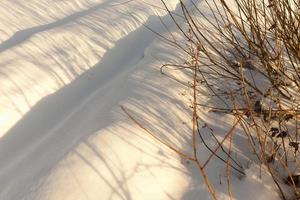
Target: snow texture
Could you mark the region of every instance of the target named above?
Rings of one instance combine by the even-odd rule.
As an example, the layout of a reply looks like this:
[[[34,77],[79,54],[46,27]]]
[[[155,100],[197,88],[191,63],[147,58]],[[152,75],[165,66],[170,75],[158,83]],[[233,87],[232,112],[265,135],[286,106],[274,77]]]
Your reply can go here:
[[[143,25],[147,25],[160,34],[167,35],[170,30],[176,35],[176,26],[164,10],[159,0],[130,1],[116,0],[1,0],[0,5],[0,185],[0,200],[7,200],[171,200],[180,199],[184,200],[211,199],[205,185],[195,166],[191,163],[181,159],[175,154],[151,138],[122,112],[120,105],[126,106],[131,113],[146,127],[165,141],[173,145],[188,151],[190,142],[190,111],[188,98],[179,94],[187,88],[172,79],[160,74],[159,69],[162,64],[168,62],[181,62],[184,58],[180,51],[165,42]],[[232,178],[233,198],[243,200],[256,200],[279,199],[269,175],[263,172],[260,179],[258,165],[247,163],[246,138],[237,135],[235,148],[239,151],[246,170],[246,177],[242,178],[233,173]],[[216,186],[218,197],[222,199],[228,199],[226,180],[226,168],[224,164],[215,159],[209,165],[207,171],[209,177]],[[226,116],[202,116],[221,138],[232,122]],[[169,0],[167,5],[175,12],[181,11],[177,0]],[[210,153],[202,146],[199,153],[205,159]],[[165,28],[157,16],[161,16],[169,31]],[[208,133],[205,139],[210,142]],[[203,98],[204,103],[210,100]],[[179,73],[175,76],[185,76]]]

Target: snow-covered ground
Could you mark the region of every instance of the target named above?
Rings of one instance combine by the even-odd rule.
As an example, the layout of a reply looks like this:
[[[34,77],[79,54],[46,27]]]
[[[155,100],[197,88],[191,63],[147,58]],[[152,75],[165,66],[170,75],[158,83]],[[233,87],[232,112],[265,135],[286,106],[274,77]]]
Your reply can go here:
[[[0,5],[0,181],[0,200],[104,200],[113,199],[136,200],[181,200],[211,199],[205,185],[195,166],[191,163],[184,160],[153,139],[132,121],[121,109],[121,104],[146,127],[162,139],[186,152],[190,151],[191,120],[188,95],[181,95],[188,90],[185,86],[159,73],[159,67],[166,62],[183,62],[184,56],[180,51],[161,40],[158,36],[141,24],[143,23],[160,34],[168,35],[171,30],[176,35],[176,26],[164,10],[159,0],[32,0],[1,0]],[[233,172],[232,178],[233,198],[245,200],[260,199],[280,199],[270,178],[262,170],[262,178],[259,174],[259,166],[250,163],[248,156],[247,139],[239,134],[237,129],[234,146],[247,174],[244,178]],[[207,167],[207,172],[216,189],[219,199],[228,199],[226,180],[226,166],[215,158]],[[233,119],[209,113],[200,116],[222,137],[227,127],[231,125]],[[181,12],[177,0],[168,0],[168,6],[176,12]],[[201,146],[199,154],[205,160],[210,153]],[[157,16],[160,16],[169,29],[165,28]],[[180,72],[173,75],[184,77]],[[203,103],[208,102],[208,98],[203,98]],[[205,139],[210,142],[209,133]],[[210,130],[203,128],[204,134]]]

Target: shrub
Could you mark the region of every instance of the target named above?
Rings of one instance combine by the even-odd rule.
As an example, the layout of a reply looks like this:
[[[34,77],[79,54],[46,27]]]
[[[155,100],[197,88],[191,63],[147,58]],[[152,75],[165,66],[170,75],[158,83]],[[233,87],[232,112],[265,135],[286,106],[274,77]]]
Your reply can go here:
[[[189,58],[184,64],[174,63],[173,67],[191,71],[190,81],[193,92],[192,99],[193,119],[193,142],[198,135],[201,139],[201,134],[197,132],[200,113],[202,107],[209,106],[200,104],[197,98],[203,86],[209,90],[212,98],[216,98],[221,106],[212,108],[213,112],[225,112],[232,115],[236,119],[234,125],[225,136],[216,149],[211,149],[212,155],[205,164],[199,162],[195,152],[193,159],[197,164],[206,181],[204,169],[212,156],[216,156],[215,152],[222,147],[224,141],[230,139],[234,128],[238,125],[243,128],[245,134],[249,139],[250,146],[262,165],[266,167],[273,179],[283,199],[287,199],[283,186],[284,182],[293,188],[295,196],[299,198],[297,185],[299,181],[297,173],[300,169],[298,132],[300,79],[300,11],[300,5],[299,0],[234,0],[230,1],[220,0],[204,0],[201,6],[193,1],[189,4],[180,0],[180,4],[184,23],[180,23],[174,15],[168,8],[163,0],[161,0],[170,15],[178,28],[187,45],[174,40],[173,43],[188,54]],[[213,198],[216,199],[213,189],[208,180],[206,182]],[[163,65],[161,70],[164,74],[170,65]],[[228,158],[224,163],[229,166]],[[227,153],[230,158],[230,147]],[[194,149],[196,151],[195,143],[193,143]]]

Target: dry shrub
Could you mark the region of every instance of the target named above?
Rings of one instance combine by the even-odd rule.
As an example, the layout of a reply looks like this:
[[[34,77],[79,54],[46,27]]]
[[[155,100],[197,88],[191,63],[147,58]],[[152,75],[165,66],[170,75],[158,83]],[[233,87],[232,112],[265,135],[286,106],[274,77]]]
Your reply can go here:
[[[194,155],[191,159],[196,162],[214,199],[217,197],[205,174],[205,167],[212,157],[216,156],[227,164],[227,169],[231,168],[243,174],[243,170],[229,163],[236,162],[230,156],[230,145],[227,159],[222,159],[216,155],[217,150],[222,147],[225,140],[231,140],[233,130],[238,125],[242,128],[249,139],[249,143],[254,153],[262,166],[265,166],[272,177],[283,199],[287,197],[284,184],[288,185],[293,189],[295,197],[299,197],[298,188],[300,181],[297,173],[300,172],[298,124],[299,115],[300,81],[300,5],[299,0],[234,0],[230,1],[220,0],[205,0],[199,3],[180,0],[181,14],[184,23],[179,22],[174,13],[170,11],[163,0],[161,0],[185,41],[185,44],[171,39],[167,40],[188,54],[190,58],[183,64],[177,63],[164,65],[161,70],[165,74],[169,67],[173,67],[191,71],[190,81],[192,90],[193,128],[193,142],[197,136],[202,139],[199,131],[198,122],[202,107],[209,107],[199,103],[197,96],[201,94],[201,88],[206,87],[210,92],[211,98],[215,98],[218,106],[210,109],[215,112],[223,112],[233,115],[235,120],[233,126],[227,133],[222,141],[218,141],[217,149],[209,149],[212,154],[204,164],[198,161],[195,142],[193,143]],[[230,182],[228,181],[228,191],[231,198]]]

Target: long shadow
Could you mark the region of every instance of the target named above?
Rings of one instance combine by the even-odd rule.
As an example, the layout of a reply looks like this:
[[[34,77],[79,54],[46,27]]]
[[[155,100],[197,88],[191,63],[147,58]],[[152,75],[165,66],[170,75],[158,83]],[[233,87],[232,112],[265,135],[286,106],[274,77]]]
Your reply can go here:
[[[22,43],[29,39],[36,34],[61,26],[65,25],[74,21],[80,18],[91,14],[96,11],[100,9],[104,9],[104,7],[110,6],[109,0],[104,2],[96,5],[90,8],[83,11],[78,12],[61,19],[58,20],[52,23],[47,24],[30,28],[16,32],[15,34],[5,41],[0,44],[0,53],[1,53]]]
[[[42,177],[47,175],[55,164],[60,160],[76,145],[95,131],[107,126],[113,122],[110,111],[114,106],[127,97],[131,90],[131,87],[126,87],[126,91],[122,91],[122,87],[123,83],[131,72],[135,69],[136,64],[144,57],[144,52],[147,47],[152,42],[156,35],[142,26],[115,43],[114,47],[106,52],[99,62],[72,82],[55,93],[46,97],[39,102],[12,128],[0,139],[0,188],[2,188],[0,194],[0,200],[2,196],[9,197],[9,195],[20,194],[19,190],[30,190],[30,183],[28,183],[28,179],[37,181]],[[67,18],[62,21],[42,27],[43,29],[52,27],[66,23],[101,7],[101,5]],[[151,15],[145,24],[163,33],[165,30],[157,17]],[[18,41],[23,41],[37,31],[42,31],[40,27],[34,31],[29,32]],[[169,16],[166,16],[164,20],[170,20]],[[12,173],[17,178],[11,178]],[[99,119],[99,114],[102,121],[95,121]],[[29,173],[23,173],[25,169]]]
[[[32,143],[35,137],[43,136],[40,133],[49,131],[62,121],[85,105],[92,97],[90,95],[101,90],[107,90],[106,86],[110,86],[112,82],[116,81],[121,76],[126,76],[122,73],[126,72],[129,73],[132,65],[133,66],[143,57],[143,53],[148,44],[153,40],[155,36],[153,33],[149,32],[143,27],[142,27],[116,43],[115,47],[107,51],[101,60],[89,70],[84,73],[76,79],[70,84],[64,87],[55,93],[43,99],[39,102],[24,116],[22,120],[17,123],[0,141],[0,153],[2,149],[17,138],[23,145]],[[13,148],[15,153],[19,145],[13,145],[9,148]],[[135,45],[136,41],[143,41],[139,45]],[[0,157],[0,164],[2,162],[3,154]],[[149,21],[153,20],[152,16]],[[131,46],[130,50],[127,49]]]

